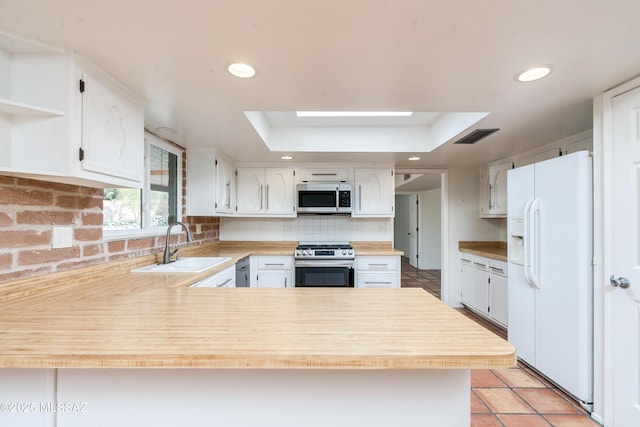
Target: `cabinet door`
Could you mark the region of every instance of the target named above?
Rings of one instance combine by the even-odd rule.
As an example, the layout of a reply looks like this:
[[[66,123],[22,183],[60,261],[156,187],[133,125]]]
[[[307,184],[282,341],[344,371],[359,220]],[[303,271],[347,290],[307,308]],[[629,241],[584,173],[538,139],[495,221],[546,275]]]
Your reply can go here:
[[[394,190],[393,170],[384,168],[386,169],[355,169],[355,207],[354,216],[393,216],[395,199]]]
[[[462,262],[461,273],[461,300],[463,304],[470,306],[474,306],[474,279],[475,281],[474,272],[474,268],[470,262],[460,261]]]
[[[489,199],[490,195],[489,186],[489,172],[488,168],[481,168],[479,171],[479,211],[481,217],[490,216],[490,205],[491,201]]]
[[[276,270],[272,271],[258,271],[257,288],[286,288],[292,286],[291,271],[289,270],[281,270],[279,271]]]
[[[257,214],[264,213],[265,207],[264,193],[265,187],[265,181],[264,168],[238,168],[237,173],[237,182],[236,180],[237,189],[236,193],[237,213],[242,214]]]
[[[215,185],[216,181],[215,170],[215,152],[212,150],[193,150],[191,149],[187,151],[187,171],[188,175],[187,184],[187,215],[192,216],[210,216],[214,214],[215,210]]]
[[[489,172],[489,196],[490,203],[489,210],[491,214],[498,215],[506,215],[507,211],[507,171],[512,168],[510,163],[506,164],[490,167]]]
[[[268,214],[280,214],[295,215],[295,206],[293,169],[287,168],[267,168],[265,172],[265,180],[266,184],[265,193],[265,212]]]
[[[486,271],[474,269],[473,274],[473,282],[472,280],[470,303],[478,312],[487,316],[489,315],[489,273]]]
[[[489,303],[490,311],[490,317],[497,322],[506,327],[507,325],[507,317],[508,310],[507,306],[508,294],[508,279],[497,275],[491,274],[490,279],[490,299]]]
[[[83,153],[81,164],[82,170],[129,180],[141,185],[144,177],[144,135],[143,108],[135,102],[86,72],[83,72],[84,90],[82,94],[82,144]]]
[[[229,214],[233,213],[233,173],[233,166],[231,162],[222,157],[216,157],[216,196],[215,211],[218,213],[225,213]]]

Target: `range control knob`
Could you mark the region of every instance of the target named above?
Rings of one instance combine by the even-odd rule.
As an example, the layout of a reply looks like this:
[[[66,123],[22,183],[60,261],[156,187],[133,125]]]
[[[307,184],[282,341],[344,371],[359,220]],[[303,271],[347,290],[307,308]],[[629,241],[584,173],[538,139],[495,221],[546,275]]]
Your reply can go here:
[[[343,256],[346,256],[347,255],[347,251],[345,250],[343,250],[342,253]]]

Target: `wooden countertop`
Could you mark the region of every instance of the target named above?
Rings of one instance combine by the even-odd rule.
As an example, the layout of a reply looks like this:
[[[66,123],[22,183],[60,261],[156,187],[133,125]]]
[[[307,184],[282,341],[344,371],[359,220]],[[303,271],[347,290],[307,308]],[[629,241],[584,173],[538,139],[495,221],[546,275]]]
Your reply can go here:
[[[506,242],[494,241],[459,241],[459,251],[466,252],[503,261],[507,261],[507,246]]]
[[[420,289],[314,289],[190,288],[168,289],[158,285],[132,292],[89,286],[3,306],[0,316],[0,367],[146,367],[243,368],[362,368],[417,369],[480,368],[513,366],[516,360],[514,347]]]
[[[420,289],[325,289],[185,288],[187,284],[203,275],[185,274],[131,273],[127,270],[142,260],[133,260],[93,268],[93,272],[57,273],[48,279],[38,278],[43,290],[31,293],[23,292],[13,299],[6,296],[6,291],[22,289],[19,282],[12,288],[3,288],[6,298],[0,299],[0,367],[45,368],[70,367],[157,368],[172,367],[191,368],[434,369],[454,369],[504,367],[513,366],[516,360],[514,347]],[[230,256],[239,259],[247,254],[244,249],[215,245],[196,249],[191,254]]]

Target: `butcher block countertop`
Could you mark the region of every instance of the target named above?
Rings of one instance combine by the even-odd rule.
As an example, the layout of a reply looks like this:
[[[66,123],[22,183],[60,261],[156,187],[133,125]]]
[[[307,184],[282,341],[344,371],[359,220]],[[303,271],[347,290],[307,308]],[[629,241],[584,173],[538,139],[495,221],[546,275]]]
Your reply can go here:
[[[502,261],[507,261],[507,246],[506,242],[494,241],[459,241],[459,251],[466,252]]]
[[[28,292],[27,280],[0,286],[0,367],[43,368],[175,368],[346,369],[457,369],[507,367],[515,365],[516,358],[513,346],[420,289],[289,288],[285,289],[227,288],[186,288],[187,284],[196,280],[203,274],[185,274],[131,273],[127,271],[144,260],[130,260],[66,273],[58,273],[38,278],[39,290]],[[256,250],[214,245],[191,253],[212,256],[232,256],[238,259]],[[20,293],[16,297],[6,296],[12,290]]]

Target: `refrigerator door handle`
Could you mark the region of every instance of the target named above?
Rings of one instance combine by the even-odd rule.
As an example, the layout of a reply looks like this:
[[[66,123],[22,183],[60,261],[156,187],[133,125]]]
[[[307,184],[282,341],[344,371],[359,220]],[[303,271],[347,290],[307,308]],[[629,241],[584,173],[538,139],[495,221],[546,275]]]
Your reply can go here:
[[[526,204],[524,210],[524,233],[523,258],[524,276],[525,280],[530,287],[533,287],[533,283],[531,277],[531,244],[533,233],[532,235],[531,223],[530,210],[534,199],[529,199]]]
[[[533,286],[538,289],[540,288],[539,265],[539,260],[538,258],[540,241],[540,235],[539,231],[540,227],[539,221],[536,227],[536,214],[538,217],[538,222],[540,217],[540,200],[536,198],[532,203],[530,207],[530,215],[531,233],[530,237],[531,245],[531,268],[530,275]]]

